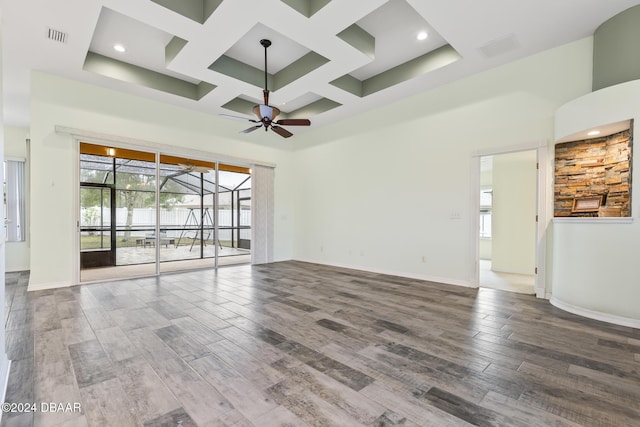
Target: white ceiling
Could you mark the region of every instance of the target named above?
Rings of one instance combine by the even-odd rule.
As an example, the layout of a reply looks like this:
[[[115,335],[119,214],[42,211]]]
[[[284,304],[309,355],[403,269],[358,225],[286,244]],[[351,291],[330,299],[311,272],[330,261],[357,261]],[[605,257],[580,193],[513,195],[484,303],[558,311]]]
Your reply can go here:
[[[333,0],[309,18],[280,0],[224,0],[203,24],[149,0],[2,0],[4,117],[6,125],[29,126],[29,71],[34,69],[212,114],[239,114],[221,107],[236,99],[260,101],[262,84],[253,84],[208,68],[224,55],[259,70],[264,69],[264,52],[258,40],[269,37],[274,43],[269,49],[269,74],[275,74],[310,52],[327,59],[324,63],[272,92],[271,103],[288,113],[323,98],[338,106],[310,116],[312,127],[291,129],[295,134],[313,129],[520,58],[591,35],[599,25],[614,15],[637,4],[640,0],[370,0],[366,1]],[[191,85],[206,82],[216,87],[198,101],[85,70],[83,65],[89,51],[179,79]],[[408,73],[413,77],[365,96],[357,96],[330,83],[346,74],[363,81],[447,44],[462,57],[457,61],[425,73]],[[375,38],[375,56],[371,57],[336,35],[355,24]],[[164,48],[176,36],[186,42],[175,58],[165,62]],[[47,28],[53,28],[69,34],[65,44],[47,39]],[[111,48],[115,42],[127,46],[127,53],[118,54]],[[430,35],[423,43],[416,40],[416,33],[425,29]],[[242,135],[251,141],[252,135]]]

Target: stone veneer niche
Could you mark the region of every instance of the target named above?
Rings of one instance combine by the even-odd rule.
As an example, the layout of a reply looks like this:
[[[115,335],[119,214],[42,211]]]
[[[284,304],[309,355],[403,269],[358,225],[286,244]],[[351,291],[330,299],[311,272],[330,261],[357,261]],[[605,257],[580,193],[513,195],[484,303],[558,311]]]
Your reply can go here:
[[[631,190],[632,124],[630,129],[603,137],[557,144],[555,150],[554,217],[577,217],[619,216],[626,217],[631,216],[631,205],[630,200]],[[573,204],[575,199],[603,196],[603,207],[599,211],[585,212],[572,212]]]

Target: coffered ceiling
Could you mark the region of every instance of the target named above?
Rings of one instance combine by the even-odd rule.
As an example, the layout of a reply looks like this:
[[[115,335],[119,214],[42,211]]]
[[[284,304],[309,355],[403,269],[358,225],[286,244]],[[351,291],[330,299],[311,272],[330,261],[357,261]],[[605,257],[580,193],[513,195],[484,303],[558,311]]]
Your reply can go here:
[[[259,41],[265,38],[273,42],[268,51],[268,84],[271,91],[270,104],[279,108],[284,118],[310,118],[312,127],[295,129],[295,133],[303,132],[500,65],[592,34],[604,20],[640,2],[640,0],[366,0],[59,0],[3,0],[4,114],[7,125],[29,126],[29,76],[31,68],[209,113],[252,117],[252,106],[261,103],[264,83],[264,51]],[[423,41],[416,38],[421,31],[429,35]],[[116,43],[124,47],[124,53],[113,50]]]

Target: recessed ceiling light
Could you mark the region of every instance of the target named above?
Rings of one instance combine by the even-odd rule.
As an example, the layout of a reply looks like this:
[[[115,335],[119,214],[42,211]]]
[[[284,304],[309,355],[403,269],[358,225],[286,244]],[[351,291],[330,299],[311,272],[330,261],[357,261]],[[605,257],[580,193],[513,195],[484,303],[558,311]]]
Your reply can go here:
[[[423,32],[418,33],[416,37],[417,39],[421,41],[427,39],[428,35],[425,31],[421,31]]]
[[[594,130],[587,133],[588,136],[592,136],[599,135],[600,133],[600,131],[598,130]]]
[[[122,44],[114,44],[113,49],[118,52],[123,53],[127,50],[126,49]]]

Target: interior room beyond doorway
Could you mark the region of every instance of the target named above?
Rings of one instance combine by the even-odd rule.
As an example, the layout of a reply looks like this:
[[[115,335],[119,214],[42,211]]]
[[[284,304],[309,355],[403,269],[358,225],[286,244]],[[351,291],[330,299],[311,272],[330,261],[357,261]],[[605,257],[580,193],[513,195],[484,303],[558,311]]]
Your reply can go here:
[[[536,233],[537,185],[537,150],[524,151],[486,156],[480,157],[480,198],[479,261],[479,286],[513,292],[528,294],[535,294],[535,275],[536,255],[535,251]]]

